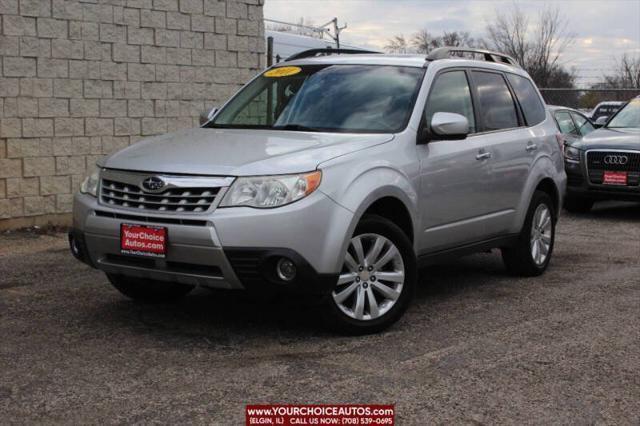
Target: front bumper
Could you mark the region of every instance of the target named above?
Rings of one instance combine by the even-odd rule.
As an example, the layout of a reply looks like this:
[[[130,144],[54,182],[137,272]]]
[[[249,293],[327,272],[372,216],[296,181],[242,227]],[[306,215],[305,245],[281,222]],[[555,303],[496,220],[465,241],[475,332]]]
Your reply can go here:
[[[75,256],[89,265],[108,273],[224,289],[277,289],[316,293],[328,292],[335,285],[341,262],[340,251],[353,214],[317,190],[311,196],[290,205],[275,209],[219,208],[206,215],[160,215],[148,213],[143,215],[131,210],[117,209],[98,203],[96,198],[78,193],[74,200],[74,218],[70,241],[75,243]],[[168,249],[166,259],[127,256],[120,253],[120,227],[122,223],[145,224],[167,227]],[[281,281],[274,272],[275,265],[282,256],[294,261],[297,271],[295,279],[289,282]]]
[[[640,185],[633,185],[623,186],[613,185],[593,184],[590,180],[583,160],[578,164],[565,162],[565,168],[567,176],[567,197],[573,197],[586,198],[596,200],[640,201]]]

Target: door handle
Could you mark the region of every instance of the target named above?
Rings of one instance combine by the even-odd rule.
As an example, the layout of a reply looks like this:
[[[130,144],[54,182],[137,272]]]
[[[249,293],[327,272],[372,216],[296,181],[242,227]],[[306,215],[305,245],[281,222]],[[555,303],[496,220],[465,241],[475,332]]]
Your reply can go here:
[[[527,152],[531,152],[537,150],[538,148],[538,147],[535,143],[531,142],[529,142],[525,148]]]
[[[476,156],[476,159],[479,160],[483,160],[491,158],[492,155],[491,152],[480,151]]]

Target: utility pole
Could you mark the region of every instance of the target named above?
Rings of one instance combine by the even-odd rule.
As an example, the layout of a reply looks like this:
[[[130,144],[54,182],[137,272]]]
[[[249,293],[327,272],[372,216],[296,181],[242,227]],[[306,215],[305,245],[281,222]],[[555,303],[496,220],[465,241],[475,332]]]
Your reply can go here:
[[[345,29],[347,28],[347,24],[341,27],[338,24],[338,19],[339,18],[335,17],[333,19],[325,24],[320,26],[320,28],[323,28],[328,26],[331,25],[333,26],[333,34],[328,33],[332,37],[336,44],[336,48],[340,48],[340,32]]]

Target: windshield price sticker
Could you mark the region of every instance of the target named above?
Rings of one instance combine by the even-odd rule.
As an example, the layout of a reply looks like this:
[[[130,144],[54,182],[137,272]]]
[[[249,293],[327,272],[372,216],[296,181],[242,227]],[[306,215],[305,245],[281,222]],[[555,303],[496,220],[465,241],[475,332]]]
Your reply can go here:
[[[284,77],[294,75],[299,73],[303,70],[299,67],[293,66],[288,66],[284,67],[280,67],[269,70],[264,73],[263,76],[268,77]]]
[[[395,405],[388,405],[368,404],[344,405],[246,405],[246,425],[377,425],[395,425]]]

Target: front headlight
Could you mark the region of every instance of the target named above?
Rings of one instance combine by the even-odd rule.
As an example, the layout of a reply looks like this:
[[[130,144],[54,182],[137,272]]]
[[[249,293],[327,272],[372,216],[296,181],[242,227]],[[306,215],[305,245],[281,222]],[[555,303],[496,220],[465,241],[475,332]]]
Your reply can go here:
[[[310,194],[318,188],[321,180],[321,170],[308,173],[295,175],[284,175],[249,177],[241,177],[236,179],[225,195],[220,205],[221,207],[244,206],[259,208],[270,208],[282,206],[296,201]]]
[[[564,156],[566,161],[572,163],[579,163],[580,161],[580,150],[577,149],[573,147],[566,145],[565,144],[564,151]]]
[[[80,187],[80,192],[86,194],[93,195],[91,196],[97,197],[97,191],[99,180],[99,172],[95,171],[90,175],[85,178]]]

